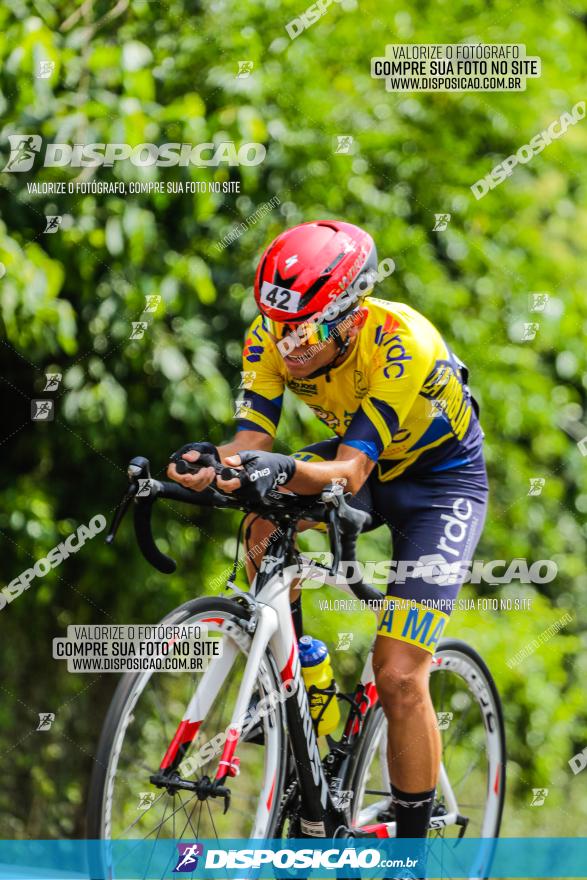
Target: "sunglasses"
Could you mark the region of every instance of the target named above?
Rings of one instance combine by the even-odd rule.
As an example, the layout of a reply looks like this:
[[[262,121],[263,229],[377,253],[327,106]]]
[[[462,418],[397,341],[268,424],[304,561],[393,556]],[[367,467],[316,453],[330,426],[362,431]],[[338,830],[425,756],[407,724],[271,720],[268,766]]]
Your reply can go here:
[[[324,342],[336,334],[336,329],[345,321],[349,321],[352,313],[356,315],[356,311],[342,316],[333,322],[322,321],[318,323],[311,320],[295,324],[278,322],[263,316],[263,328],[272,335],[278,342],[288,337],[293,337],[297,344],[309,346]]]

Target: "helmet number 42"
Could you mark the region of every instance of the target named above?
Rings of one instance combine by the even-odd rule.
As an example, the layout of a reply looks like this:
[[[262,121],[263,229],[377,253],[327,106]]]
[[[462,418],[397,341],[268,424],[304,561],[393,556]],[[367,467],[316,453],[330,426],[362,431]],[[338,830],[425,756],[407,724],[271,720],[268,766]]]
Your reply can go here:
[[[260,299],[262,303],[273,308],[289,312],[295,312],[299,309],[300,295],[298,292],[280,287],[269,282],[265,281],[262,286]]]

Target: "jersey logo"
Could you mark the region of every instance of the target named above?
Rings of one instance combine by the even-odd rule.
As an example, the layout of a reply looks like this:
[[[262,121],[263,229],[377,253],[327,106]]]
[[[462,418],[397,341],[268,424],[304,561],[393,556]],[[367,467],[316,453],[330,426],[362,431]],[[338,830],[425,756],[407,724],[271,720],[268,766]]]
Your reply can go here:
[[[411,432],[404,428],[391,436],[391,444],[400,444],[406,442],[411,436]]]
[[[308,404],[320,420],[333,430],[339,427],[340,421],[337,417],[334,412],[326,410],[319,406]]]
[[[266,555],[261,562],[259,571],[268,574],[281,563],[282,563],[284,559],[270,555]]]
[[[463,440],[471,420],[471,408],[470,403],[464,392],[463,386],[451,365],[446,362],[440,361],[435,366],[425,381],[421,391],[422,396],[434,402],[443,416],[449,421],[452,431],[459,440]]]
[[[405,347],[402,342],[399,333],[383,342],[383,346],[386,347],[386,359],[387,365],[383,371],[385,377],[399,379],[404,373],[405,369],[403,361],[412,360],[412,356],[407,355]]]
[[[314,382],[309,382],[292,378],[287,381],[287,385],[295,394],[313,396],[317,394],[317,386]]]
[[[387,365],[383,371],[385,378],[400,378],[404,373],[405,369],[404,362],[413,359],[407,353],[404,345],[399,334],[391,335],[395,331],[399,329],[400,325],[398,320],[391,314],[387,314],[384,324],[377,327],[375,335],[375,344],[385,349],[386,359]]]
[[[378,325],[375,334],[375,344],[379,345],[383,342],[385,345],[385,337],[399,328],[400,325],[398,320],[391,314],[387,314],[383,325]]]
[[[365,376],[363,372],[359,370],[354,370],[354,392],[356,398],[361,399],[365,397],[368,393],[368,383]]]
[[[250,335],[246,340],[242,355],[250,362],[259,362],[265,346],[253,344],[254,340]]]

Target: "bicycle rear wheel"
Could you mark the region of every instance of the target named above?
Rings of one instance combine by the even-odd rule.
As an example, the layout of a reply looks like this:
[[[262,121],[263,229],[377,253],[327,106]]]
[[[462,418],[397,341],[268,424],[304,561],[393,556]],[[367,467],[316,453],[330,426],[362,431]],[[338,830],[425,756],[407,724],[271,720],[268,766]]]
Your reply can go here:
[[[274,697],[280,692],[280,676],[268,651],[258,671],[246,727],[250,731],[239,739],[240,775],[226,780],[232,794],[225,814],[223,798],[200,798],[191,791],[156,788],[148,779],[157,771],[204,672],[147,672],[123,675],[103,726],[90,788],[87,826],[90,839],[207,839],[272,837],[282,790],[286,750],[285,724],[282,703]],[[225,665],[219,668],[215,699],[202,720],[197,734],[178,769],[181,778],[197,781],[206,776],[214,778],[229,727],[251,640],[247,627],[250,611],[234,599],[204,598],[187,602],[163,620],[162,624],[206,624],[209,638],[222,638]],[[263,712],[254,711],[262,699]]]
[[[499,695],[489,669],[477,652],[463,641],[454,639],[441,641],[432,663],[430,678],[430,690],[443,743],[442,767],[428,836],[448,838],[464,834],[468,837],[494,839],[499,835],[505,792],[505,776],[506,754],[503,715]],[[381,705],[377,703],[368,718],[349,771],[349,783],[346,787],[353,791],[352,808],[352,824],[359,827],[379,822],[394,822],[394,815],[390,800],[390,781],[386,755],[387,723]],[[486,877],[489,870],[492,846],[483,846],[471,877]],[[459,815],[459,825],[451,819]]]

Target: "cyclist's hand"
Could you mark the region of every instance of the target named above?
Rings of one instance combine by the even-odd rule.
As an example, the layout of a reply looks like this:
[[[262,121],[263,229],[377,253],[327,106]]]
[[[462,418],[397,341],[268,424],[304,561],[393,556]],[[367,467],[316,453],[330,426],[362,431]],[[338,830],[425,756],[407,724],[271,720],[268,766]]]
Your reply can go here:
[[[185,445],[172,454],[170,464],[167,470],[167,477],[194,491],[202,491],[212,484],[217,474],[213,467],[202,468],[197,474],[177,474],[175,462],[181,458],[192,463],[197,462],[201,454],[212,455],[220,464],[220,459],[216,448],[213,444],[206,442],[193,442]]]
[[[249,501],[257,501],[265,497],[267,493],[287,483],[295,473],[295,460],[291,457],[276,453],[253,450],[248,450],[227,458],[225,462],[229,466],[242,469],[247,476],[241,481],[240,477],[227,480],[218,477],[217,482],[218,488],[226,492],[234,492],[238,498]]]

